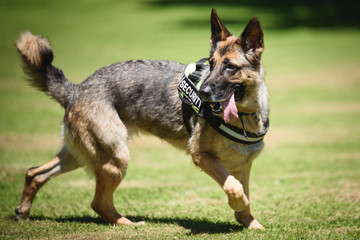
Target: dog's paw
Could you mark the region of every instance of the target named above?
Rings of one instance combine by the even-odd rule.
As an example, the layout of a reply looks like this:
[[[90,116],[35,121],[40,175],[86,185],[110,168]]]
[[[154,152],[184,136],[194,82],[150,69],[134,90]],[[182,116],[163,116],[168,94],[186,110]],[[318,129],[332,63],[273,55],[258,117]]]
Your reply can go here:
[[[18,206],[15,210],[15,215],[16,213],[15,220],[16,221],[22,220],[26,219],[25,220],[29,218],[29,212],[26,212],[22,211],[20,206]]]
[[[249,202],[245,194],[244,195],[244,190],[242,184],[232,176],[230,175],[229,175],[226,180],[223,186],[223,190],[224,190],[228,197],[228,202],[231,208],[235,210],[236,211],[242,211],[246,209],[249,205]]]
[[[255,218],[250,224],[248,227],[248,229],[259,230],[265,230],[265,229]]]
[[[245,227],[249,229],[258,230],[265,230],[265,229],[250,213],[246,211],[242,212],[235,212],[235,217],[237,221]]]
[[[134,222],[133,222],[125,217],[122,217],[118,219],[116,223],[116,225],[133,225],[138,226],[145,225],[145,222],[144,221]]]
[[[139,226],[145,225],[147,223],[144,221],[138,221],[140,222],[135,222],[134,225]]]

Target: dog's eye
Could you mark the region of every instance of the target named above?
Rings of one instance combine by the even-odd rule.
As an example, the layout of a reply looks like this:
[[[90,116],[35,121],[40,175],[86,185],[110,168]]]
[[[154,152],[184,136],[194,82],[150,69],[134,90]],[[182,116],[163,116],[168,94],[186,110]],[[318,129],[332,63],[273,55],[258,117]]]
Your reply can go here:
[[[238,67],[233,64],[229,63],[228,65],[227,63],[226,70],[232,71],[236,69],[238,69],[236,68]]]

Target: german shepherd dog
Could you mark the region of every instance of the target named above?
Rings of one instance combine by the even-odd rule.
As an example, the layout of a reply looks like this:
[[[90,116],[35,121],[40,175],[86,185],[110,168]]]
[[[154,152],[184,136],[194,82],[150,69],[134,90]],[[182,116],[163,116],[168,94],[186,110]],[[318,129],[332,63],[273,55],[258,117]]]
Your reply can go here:
[[[251,215],[249,201],[249,175],[253,160],[261,151],[264,145],[263,141],[253,144],[243,144],[232,141],[218,133],[201,118],[194,116],[193,130],[189,136],[182,117],[182,104],[178,94],[177,88],[186,66],[173,61],[137,60],[117,63],[101,68],[80,84],[74,84],[68,81],[61,70],[52,65],[53,53],[47,39],[32,34],[27,31],[20,36],[16,46],[23,63],[23,68],[31,84],[58,101],[65,109],[63,124],[63,148],[50,162],[27,170],[25,184],[20,203],[16,209],[16,220],[28,218],[31,206],[37,192],[44,184],[54,177],[80,167],[85,167],[94,174],[96,181],[95,193],[91,206],[94,211],[111,224],[136,224],[119,214],[113,205],[113,193],[125,176],[130,156],[128,146],[129,137],[140,131],[153,134],[190,154],[195,164],[216,181],[227,195],[229,205],[235,212],[235,217],[239,223],[250,229],[263,229],[262,225]],[[200,88],[200,94],[206,102],[218,102],[224,106],[220,116],[228,123],[254,133],[263,131],[268,120],[269,109],[267,88],[264,81],[264,71],[260,59],[264,49],[263,34],[260,22],[257,18],[252,18],[239,37],[232,35],[222,23],[213,8],[211,15],[211,29],[210,72]],[[256,113],[256,117],[248,114],[239,119],[238,112],[249,113]]]

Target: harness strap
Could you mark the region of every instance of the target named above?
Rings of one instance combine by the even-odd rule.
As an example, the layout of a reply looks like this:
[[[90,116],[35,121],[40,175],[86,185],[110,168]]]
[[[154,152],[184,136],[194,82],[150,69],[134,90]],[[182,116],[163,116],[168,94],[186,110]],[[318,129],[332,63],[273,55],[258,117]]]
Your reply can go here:
[[[190,122],[191,118],[193,115],[193,111],[190,106],[182,102],[182,112],[183,122],[189,135],[193,134],[192,133],[192,127]]]
[[[206,104],[204,108],[204,115],[203,119],[218,132],[224,136],[236,142],[244,144],[254,144],[262,141],[269,128],[269,119],[265,124],[265,131],[257,133],[247,132],[245,129],[244,123],[241,116],[252,116],[252,113],[239,113],[239,115],[243,125],[243,129],[234,126],[229,124],[225,123],[222,118],[213,115],[212,110],[209,104]]]

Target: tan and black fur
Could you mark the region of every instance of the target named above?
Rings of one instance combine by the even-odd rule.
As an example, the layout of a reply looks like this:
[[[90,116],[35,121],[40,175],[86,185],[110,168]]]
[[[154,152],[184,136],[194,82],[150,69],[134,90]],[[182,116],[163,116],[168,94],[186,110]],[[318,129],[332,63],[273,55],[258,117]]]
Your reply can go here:
[[[213,178],[222,188],[228,197],[230,207],[235,211],[236,219],[247,228],[263,229],[250,213],[249,196],[249,175],[253,159],[258,155],[263,147],[263,142],[247,145],[236,143],[220,135],[203,120],[193,116],[193,133],[189,136],[183,123],[181,103],[176,89],[186,65],[169,61],[137,60],[117,63],[101,68],[79,85],[69,83],[62,71],[52,65],[53,53],[47,40],[25,31],[16,44],[23,62],[24,70],[31,84],[45,92],[59,102],[65,109],[63,124],[63,147],[53,160],[41,166],[30,168],[26,173],[26,180],[20,204],[16,209],[16,220],[28,218],[32,202],[38,190],[51,178],[79,167],[87,167],[96,177],[96,190],[91,206],[99,215],[112,224],[132,224],[132,222],[117,212],[113,203],[113,193],[125,176],[129,159],[128,141],[132,134],[140,131],[153,134],[188,152],[196,165]],[[248,117],[243,118],[247,131],[258,132],[263,130],[269,114],[267,89],[265,85],[263,68],[260,60],[264,46],[261,25],[257,18],[252,18],[239,38],[232,35],[221,22],[213,9],[211,16],[211,50],[210,54],[211,72],[199,91],[206,101],[224,101],[232,93],[237,93],[236,106],[240,112],[256,112],[261,121]],[[233,125],[242,127],[239,118]]]

